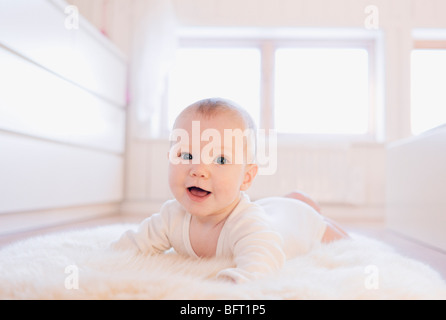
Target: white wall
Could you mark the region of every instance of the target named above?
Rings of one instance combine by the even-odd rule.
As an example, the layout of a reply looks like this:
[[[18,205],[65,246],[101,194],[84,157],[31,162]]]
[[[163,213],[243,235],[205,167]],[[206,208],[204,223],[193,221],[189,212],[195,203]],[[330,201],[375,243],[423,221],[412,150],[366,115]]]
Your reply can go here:
[[[135,15],[134,8],[135,2],[140,0],[65,0],[68,4],[76,6],[83,17],[105,36],[118,48],[127,56],[129,57],[131,44],[132,23]],[[150,0],[141,0],[144,1],[152,1]]]
[[[388,162],[387,173],[388,177],[387,192],[388,205],[387,210],[387,223],[388,227],[398,232],[446,251],[446,199],[445,195],[446,185],[446,126],[434,131],[423,134],[417,137],[407,139],[390,145],[388,149]]]
[[[104,37],[84,19],[80,19],[78,28],[70,29],[65,25],[68,15],[64,11],[68,4],[61,1],[39,0],[9,0],[0,2],[0,228],[0,235],[106,214],[117,213],[123,196],[126,106],[126,62],[124,56]]]

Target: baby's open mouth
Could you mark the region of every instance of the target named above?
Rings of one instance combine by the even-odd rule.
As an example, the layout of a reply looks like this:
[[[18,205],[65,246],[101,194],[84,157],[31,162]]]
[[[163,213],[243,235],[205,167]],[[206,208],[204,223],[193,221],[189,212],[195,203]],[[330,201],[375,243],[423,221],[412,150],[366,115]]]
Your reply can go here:
[[[187,188],[191,194],[197,197],[205,197],[211,193],[211,192],[208,191],[200,188],[198,187],[193,187],[195,186]]]

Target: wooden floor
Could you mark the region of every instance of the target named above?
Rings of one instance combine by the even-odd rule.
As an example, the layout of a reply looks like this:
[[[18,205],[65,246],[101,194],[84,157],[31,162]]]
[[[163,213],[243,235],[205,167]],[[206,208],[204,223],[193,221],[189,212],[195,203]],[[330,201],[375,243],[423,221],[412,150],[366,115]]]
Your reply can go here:
[[[340,222],[340,225],[349,232],[353,232],[377,239],[390,245],[399,253],[405,256],[422,262],[428,265],[438,272],[446,282],[446,252],[436,249],[393,232],[387,229],[381,223],[354,223]],[[126,215],[124,216],[116,216],[104,217],[81,222],[22,233],[0,237],[0,247],[4,246],[9,244],[26,238],[64,230],[71,230],[118,223],[137,223],[143,220],[144,216],[136,216]]]

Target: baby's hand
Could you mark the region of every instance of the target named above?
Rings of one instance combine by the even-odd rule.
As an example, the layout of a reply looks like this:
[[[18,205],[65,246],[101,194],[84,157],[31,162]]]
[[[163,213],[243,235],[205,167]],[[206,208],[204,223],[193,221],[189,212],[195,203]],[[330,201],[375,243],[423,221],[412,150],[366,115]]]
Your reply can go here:
[[[251,278],[254,278],[254,274],[238,268],[226,268],[228,269],[224,269],[217,273],[216,278],[226,283],[229,283],[236,284],[252,280]]]
[[[228,276],[222,275],[223,276],[219,276],[218,275],[217,280],[219,280],[226,283],[237,284],[237,282],[232,278]]]

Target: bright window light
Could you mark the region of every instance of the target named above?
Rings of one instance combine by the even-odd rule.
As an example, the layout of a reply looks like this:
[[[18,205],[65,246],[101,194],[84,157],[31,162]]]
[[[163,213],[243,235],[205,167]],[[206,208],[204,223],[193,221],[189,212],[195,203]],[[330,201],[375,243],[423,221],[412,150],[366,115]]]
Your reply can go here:
[[[226,98],[235,101],[247,110],[258,124],[260,115],[260,50],[253,48],[182,48],[177,51],[176,64],[169,78],[168,99],[168,124],[170,130],[176,117],[185,107],[194,102],[205,98],[216,97]]]
[[[326,48],[282,48],[276,50],[275,63],[275,126],[279,133],[328,134],[366,134],[369,130],[369,95],[368,52],[364,49]]]
[[[419,134],[425,131],[446,123],[446,92],[445,88],[446,80],[446,50],[442,50],[438,49],[432,50],[417,49],[412,51],[411,60],[411,126],[413,134]]]

